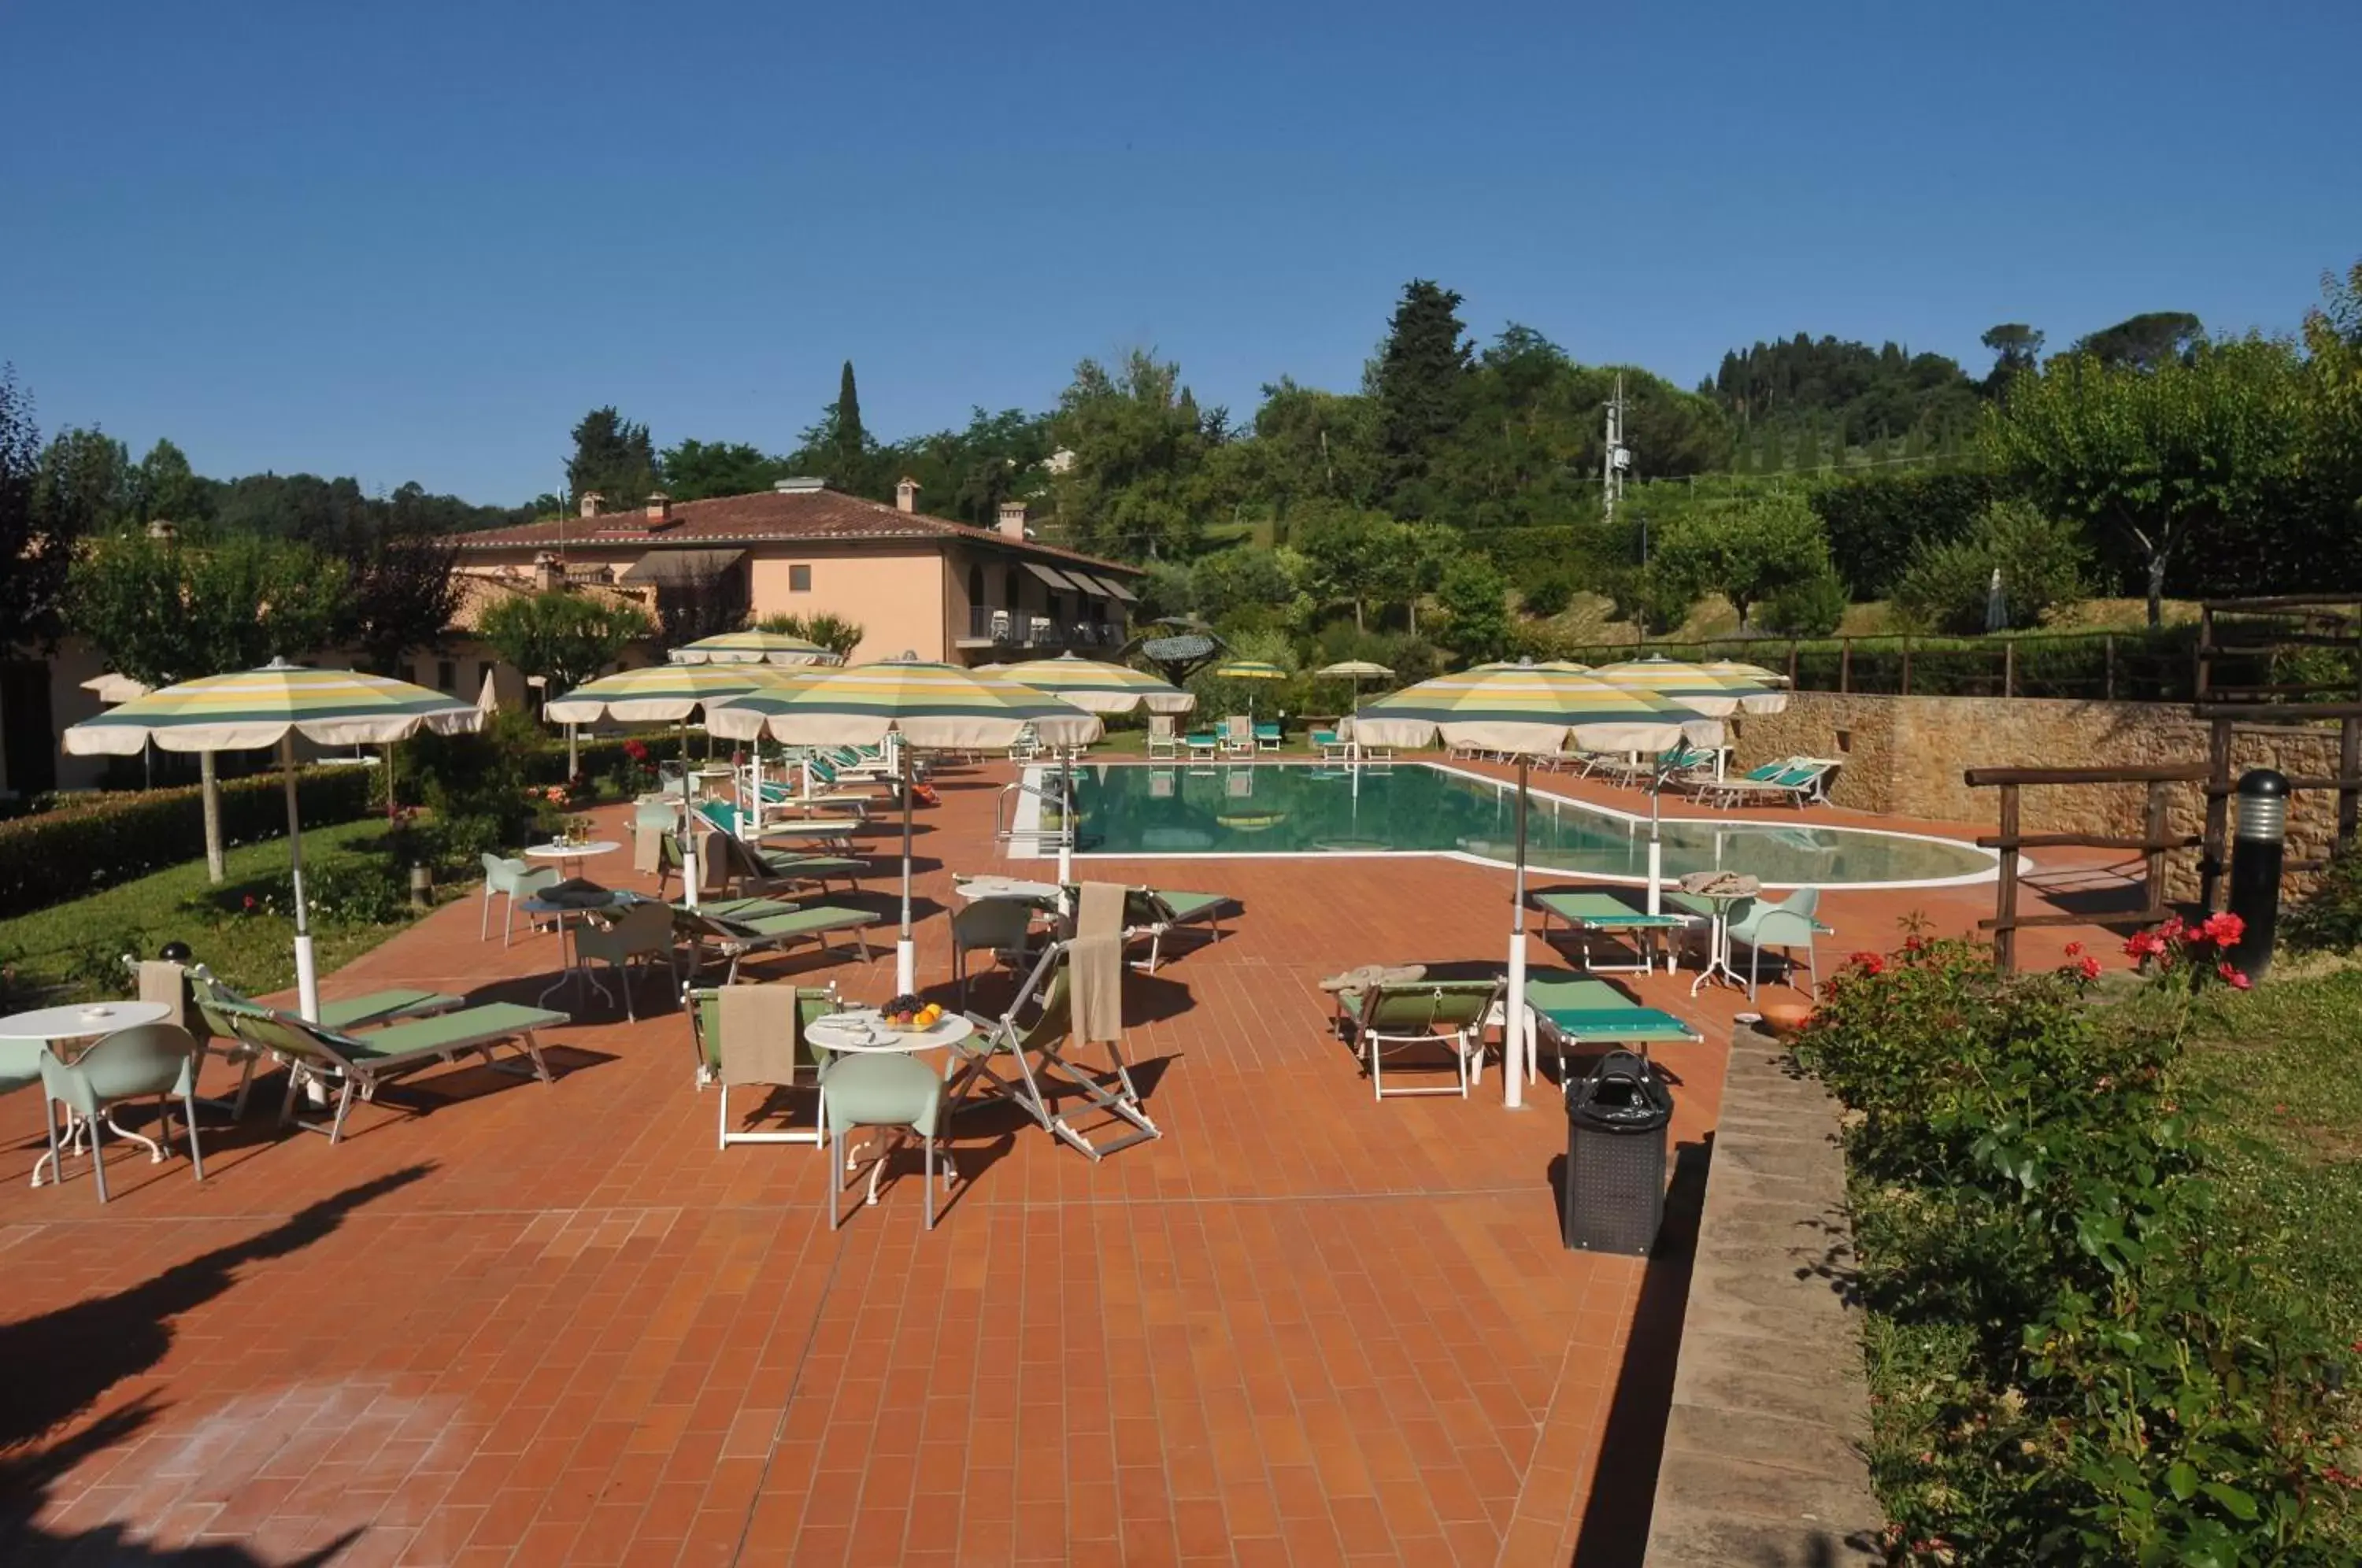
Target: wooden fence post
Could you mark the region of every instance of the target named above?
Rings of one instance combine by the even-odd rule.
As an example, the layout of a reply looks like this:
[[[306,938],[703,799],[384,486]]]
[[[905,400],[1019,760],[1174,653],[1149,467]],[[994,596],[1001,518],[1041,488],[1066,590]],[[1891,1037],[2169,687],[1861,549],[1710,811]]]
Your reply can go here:
[[[2215,910],[2217,896],[2223,889],[2227,863],[2227,825],[2231,783],[2232,722],[2227,718],[2217,718],[2213,722],[2209,746],[2207,796],[2204,821],[2200,906],[2208,912]]]
[[[2162,781],[2153,781],[2148,785],[2143,834],[2150,847],[2146,853],[2147,908],[2155,909],[2164,907],[2167,892],[2167,873],[2166,852],[2162,847],[2169,824],[2169,785]]]
[[[1850,693],[1850,667],[1853,641],[1850,636],[1841,637],[1839,694]]]
[[[2003,651],[2003,696],[2007,698],[2015,696],[2014,667],[2015,663],[2015,644],[2013,639],[2004,643]]]
[[[2349,715],[2340,721],[2340,756],[2334,849],[2339,852],[2348,851],[2356,838],[2358,822],[2362,822],[2362,795],[2357,795],[2357,782],[2362,782],[2362,721]]]
[[[1911,651],[1910,638],[1907,634],[1902,638],[1900,695],[1906,696],[1910,695]]]
[[[1994,959],[1996,970],[2004,976],[2014,972],[2018,881],[2017,877],[2018,851],[2014,844],[2020,834],[2020,790],[2014,783],[2001,786],[1998,836],[2003,841],[1998,866]]]
[[[1786,673],[1789,690],[1793,691],[1796,689],[1798,668],[1798,642],[1792,638],[1791,646],[1788,651]]]
[[[2103,693],[2105,700],[2112,701],[2116,699],[2116,652],[2115,640],[2112,633],[2104,637],[2105,668]]]

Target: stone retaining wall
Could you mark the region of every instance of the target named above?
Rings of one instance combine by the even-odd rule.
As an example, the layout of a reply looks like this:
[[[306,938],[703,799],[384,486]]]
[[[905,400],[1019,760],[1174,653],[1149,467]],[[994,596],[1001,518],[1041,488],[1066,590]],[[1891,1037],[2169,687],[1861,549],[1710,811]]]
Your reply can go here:
[[[1967,788],[1962,772],[1972,767],[2085,767],[2202,764],[2208,757],[2212,726],[2180,705],[2065,700],[1881,696],[1797,692],[1783,714],[1749,716],[1734,721],[1736,764],[1742,768],[1796,753],[1843,760],[1831,791],[1832,803],[1869,812],[1991,827],[1997,822],[1998,791]],[[2143,785],[2030,788],[2021,793],[2021,825],[2026,832],[2136,835],[2143,831],[2147,791]],[[2324,776],[2337,773],[2338,736],[2334,726],[2240,725],[2234,732],[2233,773],[2270,766],[2289,775]],[[2335,799],[2328,792],[2307,791],[2293,797],[2287,851],[2291,859],[2327,855],[2334,834]],[[2178,834],[2203,832],[2204,796],[2198,785],[2172,787],[2169,829]],[[2169,857],[2169,896],[2189,900],[2198,893],[2196,850]]]

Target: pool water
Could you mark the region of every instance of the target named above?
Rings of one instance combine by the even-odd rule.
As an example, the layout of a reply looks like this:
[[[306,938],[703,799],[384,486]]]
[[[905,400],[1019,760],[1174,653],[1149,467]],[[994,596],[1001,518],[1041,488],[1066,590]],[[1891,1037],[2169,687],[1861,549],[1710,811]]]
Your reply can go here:
[[[1363,768],[1264,763],[1253,765],[1089,765],[1076,770],[1079,855],[1169,856],[1453,853],[1507,864],[1514,857],[1515,788],[1419,762]],[[1695,802],[1668,799],[1661,831],[1666,877],[1717,868],[1747,873],[1771,885],[1917,884],[1991,878],[1996,856],[1961,844],[1899,834],[1781,823],[1782,807],[1763,808],[1734,818],[1699,817]],[[1641,814],[1631,818],[1545,793],[1538,783],[1529,820],[1529,865],[1583,878],[1644,879],[1649,832],[1645,796],[1631,796]]]

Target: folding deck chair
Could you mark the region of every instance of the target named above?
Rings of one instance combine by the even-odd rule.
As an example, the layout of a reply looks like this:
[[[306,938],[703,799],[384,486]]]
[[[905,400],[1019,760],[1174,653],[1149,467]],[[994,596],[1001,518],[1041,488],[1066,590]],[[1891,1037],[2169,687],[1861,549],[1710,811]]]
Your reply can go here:
[[[686,996],[699,1090],[712,1083],[718,1089],[717,1148],[735,1143],[822,1143],[825,1139],[825,1090],[820,1078],[830,1055],[811,1045],[804,1032],[813,1020],[840,1010],[843,1005],[833,984],[825,987],[754,986],[691,988]],[[812,1088],[818,1097],[811,1128],[754,1132],[732,1129],[730,1088],[756,1084],[770,1088]],[[749,1050],[735,1038],[733,1015],[743,1021],[750,1015],[741,1004],[751,999],[756,1005],[752,1015],[760,1025],[764,1010],[777,1008],[776,1032],[788,1037],[757,1042]]]
[[[1537,1039],[1546,1035],[1554,1044],[1561,1081],[1564,1082],[1569,1045],[1611,1045],[1635,1048],[1645,1060],[1651,1043],[1699,1042],[1702,1033],[1671,1013],[1636,1002],[1610,982],[1561,971],[1539,970],[1527,975],[1527,1011],[1535,1027]]]
[[[543,1083],[553,1081],[535,1038],[536,1030],[570,1022],[568,1014],[512,1003],[494,1003],[397,1024],[362,1035],[348,1034],[281,1012],[236,1019],[239,1034],[286,1062],[291,1070],[280,1122],[326,1133],[338,1143],[355,1096],[372,1101],[380,1086],[436,1063],[452,1064],[463,1052],[482,1055],[487,1065],[498,1071],[519,1072],[519,1060],[496,1060],[492,1047],[508,1043]],[[325,1124],[298,1118],[293,1110],[300,1088],[312,1079],[338,1088],[333,1121]]]
[[[745,956],[781,952],[806,940],[815,941],[823,951],[833,953],[829,939],[833,933],[850,933],[865,962],[872,959],[864,931],[879,918],[868,911],[829,905],[807,906],[757,898],[692,908],[673,904],[675,929],[690,948],[686,975],[692,983],[704,962],[704,947],[712,944],[728,963],[723,984],[735,984],[740,965]]]
[[[1163,1134],[1145,1110],[1119,1043],[1109,1043],[1114,1082],[1069,1061],[1066,1053],[1075,1030],[1070,955],[1075,941],[1056,941],[1044,947],[1007,1010],[997,1018],[968,1014],[977,1031],[953,1049],[956,1055],[946,1096],[954,1115],[972,1098],[983,1094],[1014,1102],[1048,1132],[1094,1160]],[[1131,1128],[1111,1142],[1097,1144],[1069,1122],[1049,1097],[1059,1089],[1078,1091],[1093,1105]],[[1014,1077],[1004,1076],[996,1066],[1014,1067]],[[1123,973],[1119,953],[1116,973]]]
[[[1648,914],[1609,893],[1595,891],[1556,890],[1533,893],[1529,901],[1545,914],[1541,936],[1547,941],[1552,918],[1563,922],[1579,939],[1583,969],[1592,972],[1635,971],[1652,975],[1654,960],[1652,937],[1661,933],[1665,937],[1668,970],[1678,970],[1678,946],[1672,934],[1687,928],[1694,918],[1683,914]],[[1594,931],[1628,935],[1640,962],[1628,965],[1599,965],[1591,960],[1590,937]]]

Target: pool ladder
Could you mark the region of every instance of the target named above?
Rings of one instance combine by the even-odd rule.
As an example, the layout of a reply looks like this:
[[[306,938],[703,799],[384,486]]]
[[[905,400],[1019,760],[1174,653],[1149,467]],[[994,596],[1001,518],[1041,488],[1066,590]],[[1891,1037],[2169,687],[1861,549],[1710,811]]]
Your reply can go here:
[[[1060,794],[1056,790],[1019,780],[1003,786],[995,801],[995,841],[1015,850],[1020,840],[1028,841],[1034,855],[1048,854],[1074,846],[1074,820],[1061,811],[1059,826],[1020,830],[1014,819],[1023,797],[1031,796],[1042,802],[1044,822],[1051,812],[1060,810]]]

